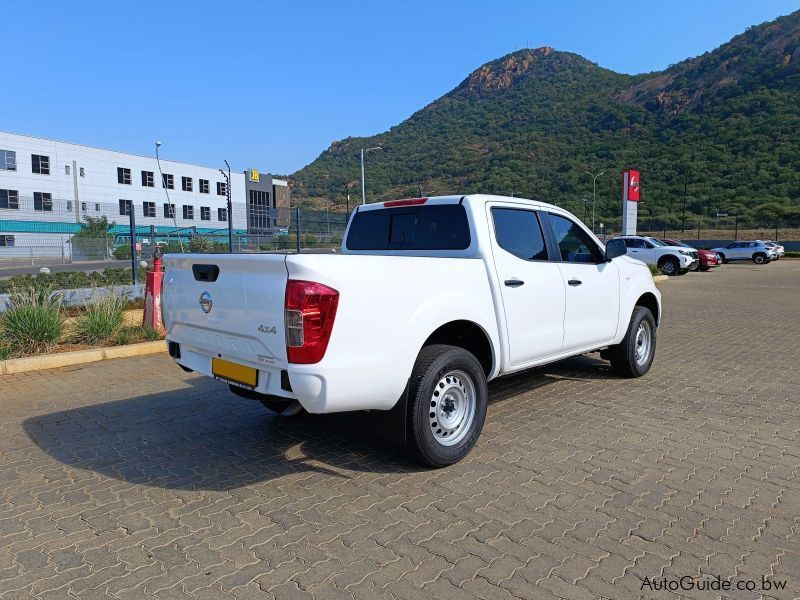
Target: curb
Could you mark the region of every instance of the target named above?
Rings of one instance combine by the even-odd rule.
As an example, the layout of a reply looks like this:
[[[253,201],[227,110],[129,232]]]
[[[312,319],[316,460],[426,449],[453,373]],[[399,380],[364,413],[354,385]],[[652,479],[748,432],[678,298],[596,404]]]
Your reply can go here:
[[[658,276],[653,276],[653,280],[655,283],[659,283],[664,282],[669,280],[669,276],[665,275],[656,275]]]
[[[14,374],[55,368],[120,358],[148,355],[167,351],[167,346],[164,340],[119,346],[53,354],[49,355],[29,357],[0,361],[0,375]]]

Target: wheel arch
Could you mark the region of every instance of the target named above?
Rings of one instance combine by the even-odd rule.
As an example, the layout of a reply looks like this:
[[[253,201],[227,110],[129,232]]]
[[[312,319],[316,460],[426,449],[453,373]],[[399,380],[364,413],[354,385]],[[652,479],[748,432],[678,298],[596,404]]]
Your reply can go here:
[[[462,348],[470,352],[478,359],[488,380],[496,368],[496,354],[489,335],[482,327],[473,321],[462,319],[451,321],[440,326],[433,331],[424,342],[420,349],[435,344],[441,344],[454,346]]]
[[[649,309],[653,316],[656,322],[656,326],[660,326],[661,316],[660,305],[658,300],[652,292],[645,292],[639,296],[634,305],[634,306],[641,306]]]

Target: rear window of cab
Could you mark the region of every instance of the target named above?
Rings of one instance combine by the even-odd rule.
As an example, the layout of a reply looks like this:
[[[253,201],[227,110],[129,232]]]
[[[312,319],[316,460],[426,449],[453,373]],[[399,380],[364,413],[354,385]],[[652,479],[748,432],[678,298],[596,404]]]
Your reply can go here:
[[[468,248],[470,244],[469,224],[464,206],[457,204],[441,204],[435,205],[405,206],[401,207],[359,211],[353,215],[346,242],[347,250],[462,250]]]

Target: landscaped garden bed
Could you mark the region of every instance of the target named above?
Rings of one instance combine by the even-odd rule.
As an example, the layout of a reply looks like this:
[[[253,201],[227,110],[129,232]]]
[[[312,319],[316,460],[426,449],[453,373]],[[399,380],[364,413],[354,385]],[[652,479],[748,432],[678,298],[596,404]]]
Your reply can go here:
[[[141,326],[141,309],[123,297],[105,294],[98,301],[78,307],[64,307],[59,293],[41,285],[11,290],[8,309],[0,315],[0,360],[19,358],[139,343],[161,339],[161,334],[153,328]]]

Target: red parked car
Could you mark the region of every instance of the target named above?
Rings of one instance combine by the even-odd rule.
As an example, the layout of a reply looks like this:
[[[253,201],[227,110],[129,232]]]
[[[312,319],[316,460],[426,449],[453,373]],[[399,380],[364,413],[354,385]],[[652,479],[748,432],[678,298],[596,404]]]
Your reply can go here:
[[[710,250],[704,249],[697,249],[699,257],[699,262],[697,267],[694,267],[702,271],[707,271],[711,269],[720,266],[722,262],[718,254]],[[672,239],[663,239],[662,241],[670,245],[695,249],[695,248],[681,241]]]

